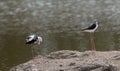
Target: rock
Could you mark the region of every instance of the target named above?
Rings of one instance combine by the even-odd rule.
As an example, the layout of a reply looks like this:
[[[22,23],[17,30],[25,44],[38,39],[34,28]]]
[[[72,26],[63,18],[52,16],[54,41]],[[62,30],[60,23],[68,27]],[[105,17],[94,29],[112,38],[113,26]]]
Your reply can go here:
[[[11,71],[120,71],[120,52],[118,51],[110,51],[102,52],[98,51],[94,52],[88,51],[84,52],[72,51],[67,50],[63,50],[61,51],[53,52],[46,56],[47,57],[40,56],[40,55],[31,60],[27,62],[14,67],[9,70]]]

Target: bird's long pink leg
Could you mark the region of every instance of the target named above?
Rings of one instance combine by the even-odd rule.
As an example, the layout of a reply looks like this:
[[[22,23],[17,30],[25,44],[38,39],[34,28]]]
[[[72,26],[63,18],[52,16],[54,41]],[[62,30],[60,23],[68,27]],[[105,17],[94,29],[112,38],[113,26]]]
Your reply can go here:
[[[31,47],[32,52],[32,56],[34,59],[35,54],[33,53],[35,53],[33,48]]]
[[[91,43],[92,51],[96,51],[94,40],[94,33],[90,33],[90,41]]]

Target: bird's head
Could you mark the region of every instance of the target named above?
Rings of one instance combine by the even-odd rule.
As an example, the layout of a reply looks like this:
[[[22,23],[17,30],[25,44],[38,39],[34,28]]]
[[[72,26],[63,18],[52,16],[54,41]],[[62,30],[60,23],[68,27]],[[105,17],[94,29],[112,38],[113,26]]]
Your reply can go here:
[[[38,36],[37,38],[38,38],[36,42],[39,46],[42,41],[43,43],[43,41],[42,37]]]

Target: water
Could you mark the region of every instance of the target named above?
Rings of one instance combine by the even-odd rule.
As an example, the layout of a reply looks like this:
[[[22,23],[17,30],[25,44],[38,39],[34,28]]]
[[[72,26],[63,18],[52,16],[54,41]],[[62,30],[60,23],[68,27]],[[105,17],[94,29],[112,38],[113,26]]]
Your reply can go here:
[[[26,0],[22,1],[10,0],[1,0],[0,3],[0,71],[9,71],[10,68],[21,63],[23,63],[31,59],[32,57],[31,51],[30,47],[34,47],[35,49],[36,54],[46,55],[50,53],[51,52],[61,50],[75,50],[82,51],[91,50],[89,39],[89,33],[84,33],[80,31],[80,29],[88,26],[96,19],[100,22],[99,24],[99,28],[96,30],[95,35],[95,39],[96,49],[99,51],[104,51],[119,50],[120,48],[120,26],[120,19],[119,21],[120,15],[120,1],[118,0],[99,0],[101,1],[95,0],[45,0]],[[44,41],[40,46],[36,45],[29,46],[25,45],[25,39],[27,35],[32,32],[42,36]]]

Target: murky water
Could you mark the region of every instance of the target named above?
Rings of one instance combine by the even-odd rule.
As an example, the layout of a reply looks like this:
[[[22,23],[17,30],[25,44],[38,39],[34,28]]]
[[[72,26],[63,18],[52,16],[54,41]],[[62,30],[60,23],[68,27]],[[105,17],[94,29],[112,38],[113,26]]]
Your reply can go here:
[[[31,59],[32,58],[30,46],[25,45],[25,39],[28,34],[32,32],[37,34],[43,37],[44,41],[41,46],[35,45],[31,46],[35,48],[36,54],[46,55],[47,54],[53,51],[62,50],[74,50],[83,51],[90,50],[89,33],[84,33],[80,31],[81,28],[89,26],[93,21],[93,20],[97,19],[100,23],[99,22],[99,27],[95,33],[95,38],[96,48],[98,51],[102,51],[119,50],[120,48],[120,20],[120,0],[69,0],[23,0],[25,1],[17,0],[19,1],[13,0],[1,0],[0,3],[0,71],[9,71],[10,68],[14,66],[27,61]]]

